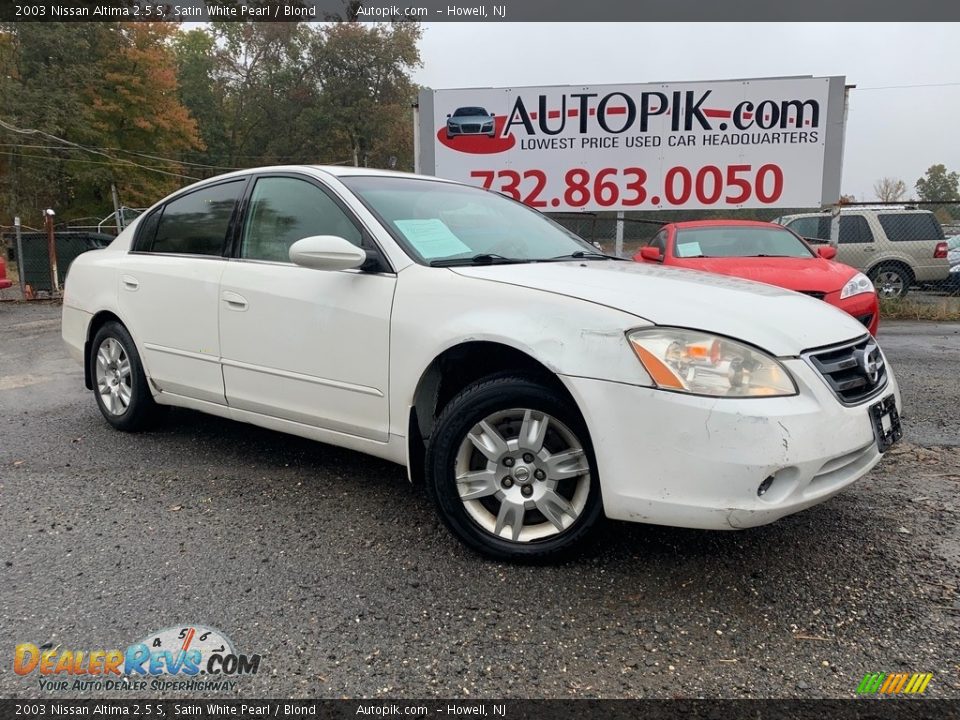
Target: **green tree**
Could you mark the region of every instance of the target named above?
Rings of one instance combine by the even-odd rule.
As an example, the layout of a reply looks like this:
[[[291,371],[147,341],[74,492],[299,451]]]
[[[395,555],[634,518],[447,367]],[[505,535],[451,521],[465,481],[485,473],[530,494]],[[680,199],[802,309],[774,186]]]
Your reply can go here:
[[[960,201],[960,189],[957,188],[960,181],[960,175],[956,172],[948,172],[944,164],[936,164],[927,169],[925,176],[916,181],[916,188],[920,199],[926,201],[942,201],[947,202]]]
[[[172,42],[176,65],[178,94],[180,102],[188,109],[191,116],[196,122],[205,150],[186,153],[184,159],[193,163],[215,165],[227,163],[230,153],[225,115],[226,92],[218,77],[218,53],[214,36],[202,28],[179,33]],[[217,168],[207,168],[211,175],[216,172]]]
[[[411,81],[409,73],[421,64],[417,43],[423,33],[418,23],[402,22],[385,25],[370,25],[350,22],[333,24],[322,29],[314,41],[314,60],[312,70],[316,84],[321,88],[321,108],[332,130],[346,141],[346,159],[357,165],[386,166],[391,156],[397,157],[399,167],[412,167],[412,121],[411,106],[416,98],[417,88]]]
[[[224,159],[228,164],[240,166],[287,161],[313,162],[318,146],[326,143],[306,120],[317,103],[317,89],[308,77],[309,65],[309,41],[314,32],[307,25],[299,23],[246,23],[220,22],[212,25],[218,48],[216,78],[227,94],[223,102],[228,153]]]

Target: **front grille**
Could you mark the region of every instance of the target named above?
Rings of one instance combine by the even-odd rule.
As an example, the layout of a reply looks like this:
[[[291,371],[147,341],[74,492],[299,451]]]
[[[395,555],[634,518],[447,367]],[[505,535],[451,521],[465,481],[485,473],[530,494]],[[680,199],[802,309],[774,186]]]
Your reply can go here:
[[[477,124],[461,124],[462,132],[467,133],[479,133],[481,125]]]
[[[856,405],[880,393],[887,384],[888,376],[884,359],[876,342],[868,336],[855,341],[833,346],[807,351],[803,356],[821,376],[840,401],[847,405]]]
[[[826,293],[824,292],[816,291],[800,290],[798,292],[820,300],[824,300]]]

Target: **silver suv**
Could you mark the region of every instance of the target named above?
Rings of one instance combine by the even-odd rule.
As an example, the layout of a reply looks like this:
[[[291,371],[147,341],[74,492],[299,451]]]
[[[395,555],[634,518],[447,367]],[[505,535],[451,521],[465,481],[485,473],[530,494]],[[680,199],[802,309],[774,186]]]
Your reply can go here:
[[[941,224],[932,212],[909,207],[865,207],[841,208],[837,243],[837,260],[860,270],[870,277],[881,297],[892,298],[905,296],[912,284],[940,283],[948,277],[947,245]],[[802,237],[815,241],[830,242],[832,213],[828,210],[818,213],[793,214],[778,218],[774,221],[789,228]]]

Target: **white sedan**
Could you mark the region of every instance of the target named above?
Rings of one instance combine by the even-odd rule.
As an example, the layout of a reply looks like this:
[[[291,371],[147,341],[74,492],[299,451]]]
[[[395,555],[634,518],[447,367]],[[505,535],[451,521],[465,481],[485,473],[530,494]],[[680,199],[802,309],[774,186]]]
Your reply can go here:
[[[867,473],[900,435],[899,389],[879,347],[856,320],[820,301],[782,289],[726,277],[612,259],[533,210],[491,192],[432,178],[354,168],[291,166],[243,171],[213,178],[180,190],[151,208],[104,250],[87,252],[72,264],[65,288],[62,334],[106,420],[121,431],[147,428],[163,405],[189,408],[368,453],[406,466],[412,480],[424,482],[444,522],[465,544],[494,558],[535,560],[561,555],[583,541],[603,518],[724,530],[760,525],[823,501]]]

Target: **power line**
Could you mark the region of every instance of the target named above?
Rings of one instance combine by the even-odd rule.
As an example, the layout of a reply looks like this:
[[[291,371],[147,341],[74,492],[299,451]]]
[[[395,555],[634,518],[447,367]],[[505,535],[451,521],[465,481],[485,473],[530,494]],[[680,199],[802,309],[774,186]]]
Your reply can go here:
[[[117,158],[109,154],[96,149],[90,148],[37,129],[25,129],[19,128],[0,120],[0,127],[17,134],[31,136],[41,136],[77,149],[105,157],[115,163],[127,165],[170,176],[194,180],[201,179],[196,177],[168,171],[134,162],[134,161],[122,158]]]
[[[884,90],[901,89],[930,88],[947,87],[960,86],[960,82],[947,82],[945,83],[915,84],[887,86],[865,87],[859,87],[853,89],[856,91]]]
[[[93,149],[108,150],[116,152],[122,152],[167,162],[171,165],[188,165],[200,168],[228,170],[237,170],[248,169],[249,166],[236,167],[190,162],[122,149],[98,146]],[[74,150],[77,148],[40,144],[8,143],[0,143],[0,147],[43,149]],[[268,159],[275,162],[285,158],[301,160],[303,156],[270,156],[266,158],[262,155],[238,155],[234,157],[251,158],[262,161]],[[344,160],[328,161],[321,161],[306,164],[332,165],[346,165],[353,161],[349,158]]]
[[[120,148],[116,148],[97,146],[91,146],[92,149],[126,153],[152,159],[158,160],[173,166],[187,165],[202,168],[229,170],[238,170],[243,168],[228,166],[215,165],[192,162],[131,151]],[[77,148],[65,147],[58,145],[26,144],[12,143],[0,143],[0,147],[11,147],[41,149],[55,149],[83,151]]]
[[[50,161],[50,157],[46,155],[28,154],[5,151],[0,151],[0,155],[29,159],[35,159],[39,160]],[[112,162],[75,158],[61,158],[64,162],[68,162],[112,166],[116,164]],[[180,176],[183,177],[190,177],[188,176]]]

